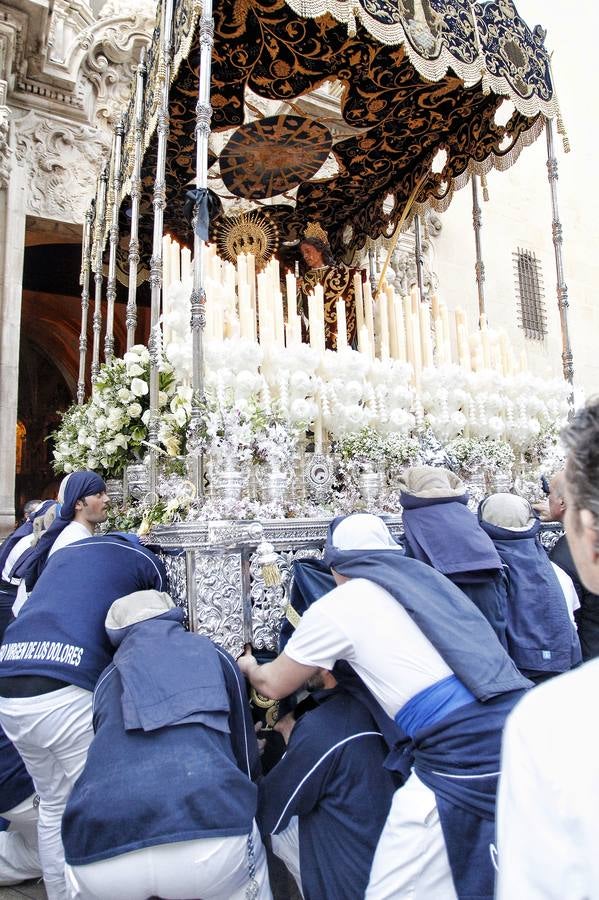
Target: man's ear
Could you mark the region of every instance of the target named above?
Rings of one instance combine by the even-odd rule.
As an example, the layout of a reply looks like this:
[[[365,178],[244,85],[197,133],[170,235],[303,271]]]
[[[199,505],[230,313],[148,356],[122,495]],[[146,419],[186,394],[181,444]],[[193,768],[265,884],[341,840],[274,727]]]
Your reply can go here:
[[[75,504],[75,512],[77,512],[83,509],[84,505],[82,499],[78,499]]]
[[[589,552],[589,557],[595,561],[599,558],[599,534],[593,513],[590,510],[584,509],[579,512],[581,526],[583,531],[583,539]]]

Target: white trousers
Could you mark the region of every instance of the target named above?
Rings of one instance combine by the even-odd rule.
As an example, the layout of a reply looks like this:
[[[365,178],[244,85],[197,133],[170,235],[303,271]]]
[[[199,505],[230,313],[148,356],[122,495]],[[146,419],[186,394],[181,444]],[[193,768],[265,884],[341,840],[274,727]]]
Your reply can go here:
[[[395,792],[391,808],[376,849],[365,898],[369,900],[388,900],[457,900],[436,805],[434,793],[412,772],[406,784]]]
[[[1,813],[2,817],[10,821],[9,830],[0,833],[0,886],[16,884],[24,880],[41,877],[41,865],[39,860],[37,831],[38,815],[36,795],[32,794],[29,798],[7,811]]]
[[[248,835],[219,838],[208,838],[153,846],[126,853],[101,861],[79,866],[65,866],[70,900],[144,900],[154,895],[167,900],[189,900],[194,897],[203,900],[245,900],[249,877],[248,862]],[[272,900],[265,852],[258,830],[254,822],[253,835],[255,866],[255,877],[258,884],[257,900]]]
[[[0,698],[0,722],[7,736],[17,748],[34,783],[35,788],[40,798],[38,828],[40,858],[48,900],[66,900],[66,886],[64,876],[64,852],[61,837],[62,816],[72,788],[84,766],[89,746],[93,737],[92,718],[92,693],[74,685],[47,694],[25,698]]]
[[[290,873],[295,880],[300,893],[303,896],[301,877],[299,851],[299,836],[298,817],[295,816],[290,819],[288,826],[281,833],[271,835],[271,844],[274,854],[282,860]]]

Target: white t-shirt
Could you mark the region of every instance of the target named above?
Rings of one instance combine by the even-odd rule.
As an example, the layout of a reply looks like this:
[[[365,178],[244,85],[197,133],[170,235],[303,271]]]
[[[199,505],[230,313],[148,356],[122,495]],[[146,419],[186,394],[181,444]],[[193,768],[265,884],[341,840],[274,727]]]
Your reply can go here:
[[[85,526],[78,522],[73,521],[68,524],[58,536],[54,542],[48,554],[48,558],[61,549],[77,541],[89,538],[93,535],[90,532]]]
[[[553,562],[550,563],[552,565],[561,587],[571,621],[575,624],[574,613],[580,607],[580,600],[577,594],[571,577],[559,566]]]
[[[8,555],[0,577],[5,581],[17,586],[21,580],[18,578],[9,579],[9,574],[23,553],[28,550],[33,539],[33,534],[29,534],[19,539]]]
[[[400,603],[381,587],[365,579],[352,579],[317,600],[303,615],[300,623],[284,649],[285,654],[300,664],[332,669],[337,660],[343,659],[350,663],[386,712],[393,718],[412,696],[453,674],[438,652],[413,621]]]
[[[576,669],[553,679],[527,693],[507,719],[503,738],[502,769],[498,797],[497,820],[499,874],[496,897],[500,900],[599,900],[599,808],[599,718],[595,712],[599,690],[599,660],[593,660]]]

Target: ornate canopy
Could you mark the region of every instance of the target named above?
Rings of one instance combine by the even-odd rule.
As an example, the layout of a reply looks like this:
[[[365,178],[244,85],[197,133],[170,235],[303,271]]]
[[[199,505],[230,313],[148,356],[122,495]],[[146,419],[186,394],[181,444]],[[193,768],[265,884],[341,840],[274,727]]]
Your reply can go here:
[[[278,226],[281,241],[296,240],[308,220],[318,220],[328,232],[333,247],[357,250],[369,239],[392,233],[415,189],[413,212],[431,206],[442,211],[471,175],[509,167],[542,130],[544,119],[558,113],[542,29],[529,30],[510,0],[473,3],[463,0],[220,0],[216,6],[211,88],[212,129],[209,185],[237,214],[257,205]],[[197,98],[201,8],[191,0],[178,0],[175,7],[175,47],[167,150],[165,227],[183,243],[190,243],[192,231],[182,215],[186,190],[195,177],[195,107]],[[149,57],[145,120],[142,212],[150,213],[155,168],[157,101],[162,68],[156,39]],[[125,123],[125,176],[131,168],[133,105]],[[505,100],[512,102],[506,120],[496,114]],[[444,150],[442,171],[432,163]]]

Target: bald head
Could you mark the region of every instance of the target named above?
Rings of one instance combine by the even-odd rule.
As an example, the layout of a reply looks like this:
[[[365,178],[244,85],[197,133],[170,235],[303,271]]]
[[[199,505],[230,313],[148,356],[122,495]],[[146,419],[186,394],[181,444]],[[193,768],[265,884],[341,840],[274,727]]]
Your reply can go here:
[[[565,470],[561,470],[554,474],[549,483],[550,491],[548,496],[550,521],[563,521],[566,508],[565,494],[566,480]]]

